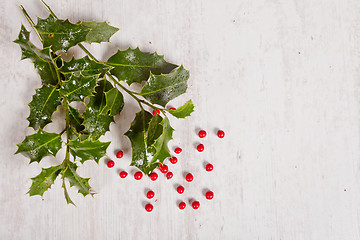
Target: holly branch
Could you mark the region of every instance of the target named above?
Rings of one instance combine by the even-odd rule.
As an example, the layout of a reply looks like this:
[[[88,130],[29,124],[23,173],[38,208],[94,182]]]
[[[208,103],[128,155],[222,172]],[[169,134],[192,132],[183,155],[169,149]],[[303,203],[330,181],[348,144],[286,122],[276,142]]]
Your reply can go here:
[[[65,145],[65,158],[61,164],[47,168],[43,168],[40,174],[32,178],[32,184],[28,192],[30,196],[37,195],[43,196],[44,192],[50,188],[59,176],[62,180],[62,185],[67,203],[74,204],[67,191],[67,182],[85,196],[95,194],[89,184],[89,178],[80,177],[77,172],[77,168],[86,161],[92,160],[98,163],[101,158],[105,156],[110,142],[103,142],[98,139],[108,131],[110,123],[114,122],[114,117],[122,111],[125,103],[121,90],[136,100],[140,108],[129,129],[125,134],[131,142],[132,150],[132,160],[130,165],[139,168],[144,174],[148,175],[170,155],[167,144],[172,138],[174,129],[170,126],[169,114],[177,118],[185,118],[193,112],[194,107],[191,100],[187,101],[184,105],[176,109],[167,109],[166,105],[173,99],[186,92],[189,73],[184,67],[172,64],[165,61],[163,56],[153,53],[142,52],[139,48],[119,50],[106,61],[102,62],[95,58],[85,47],[83,43],[94,43],[109,42],[112,35],[116,33],[119,29],[104,22],[88,22],[80,21],[76,23],[59,19],[51,9],[44,1],[40,0],[49,12],[49,16],[44,19],[38,17],[36,25],[21,4],[20,9],[42,43],[42,48],[36,47],[30,40],[30,32],[22,25],[18,37],[14,42],[20,46],[22,53],[22,59],[30,59],[40,76],[42,86],[35,93],[29,105],[30,109],[29,126],[35,130],[34,134],[26,136],[23,142],[18,145],[17,153],[21,153],[30,159],[30,163],[35,162],[40,163],[45,156],[51,156],[55,157],[59,150]],[[52,122],[52,116],[60,107],[65,113],[65,128],[59,133],[51,133],[44,130],[45,126]],[[85,57],[77,59],[73,57],[70,61],[64,61],[59,52],[66,52],[72,47],[79,47],[86,53]],[[123,83],[130,85],[134,83],[144,84],[140,92],[131,91]],[[75,102],[84,106],[85,111],[80,111]],[[150,107],[156,114],[151,114],[144,106]],[[67,141],[61,141],[64,133]]]

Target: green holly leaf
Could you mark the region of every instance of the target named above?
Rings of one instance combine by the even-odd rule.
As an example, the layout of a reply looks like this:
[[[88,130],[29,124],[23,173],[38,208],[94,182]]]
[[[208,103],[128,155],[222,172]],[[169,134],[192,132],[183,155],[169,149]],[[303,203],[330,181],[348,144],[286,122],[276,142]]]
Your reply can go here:
[[[103,42],[109,42],[111,36],[116,33],[119,29],[115,27],[108,25],[105,21],[103,22],[97,22],[94,21],[90,22],[82,22],[81,25],[90,29],[90,32],[86,35],[86,40],[91,43],[94,42],[98,43]]]
[[[83,58],[77,59],[73,58],[68,62],[64,61],[62,67],[61,66],[60,71],[64,74],[71,74],[77,75],[81,74],[85,76],[89,76],[99,74],[100,72],[100,76],[104,76],[104,74],[114,68],[90,59],[87,55]]]
[[[64,80],[60,90],[60,94],[64,97],[66,97],[69,102],[69,103],[73,101],[84,101],[85,98],[91,96],[93,91],[95,90],[96,84],[99,77],[99,75],[85,76],[81,75],[76,75],[72,74],[69,79],[70,80],[65,81]]]
[[[97,139],[108,131],[109,131],[109,127],[110,123],[114,121],[114,118],[109,114],[103,111],[106,105],[106,97],[105,93],[114,87],[106,80],[100,80],[95,90],[95,95],[90,97],[90,100],[86,107],[84,114],[83,112],[84,118],[84,124],[85,128],[83,132],[90,135],[90,139],[95,140]]]
[[[51,47],[54,52],[61,50],[65,52],[71,47],[76,45],[81,42],[86,41],[87,36],[90,31],[90,29],[79,24],[74,24],[69,22],[69,20],[60,20],[55,17],[51,14],[47,17],[49,18],[43,19],[39,18],[35,27],[42,37],[43,39],[43,47]]]
[[[106,151],[108,147],[110,144],[110,142],[101,142],[98,140],[94,141],[84,140],[86,141],[81,141],[78,139],[74,140],[69,141],[68,145],[70,149],[70,151],[75,158],[80,158],[80,162],[83,163],[87,160],[94,160],[98,163],[100,159],[106,155]]]
[[[62,169],[62,165],[57,165],[59,166],[55,166],[47,168],[42,168],[42,170],[40,174],[32,178],[32,184],[28,192],[27,193],[31,196],[38,195],[43,196],[44,192],[48,190],[52,185],[60,173]]]
[[[61,104],[59,91],[57,90],[55,86],[49,86],[44,85],[40,89],[36,89],[36,93],[33,96],[32,101],[28,104],[30,108],[30,115],[27,119],[29,122],[29,126],[37,130],[39,127],[42,128],[46,125],[51,122],[52,114],[56,111],[57,107]]]
[[[150,75],[149,79],[141,90],[140,94],[149,101],[154,104],[158,104],[164,107],[169,101],[186,92],[187,86],[187,81],[189,77],[189,72],[181,66],[178,69],[168,74],[157,75],[151,74]]]
[[[105,113],[109,112],[110,116],[114,116],[118,114],[122,109],[124,105],[124,101],[122,93],[117,89],[115,88],[113,88],[106,92],[105,91],[106,100],[106,104],[102,111],[101,112],[102,114]]]
[[[163,127],[162,132],[162,133],[155,141],[151,146],[148,146],[148,152],[150,152],[154,154],[152,158],[150,163],[149,163],[146,171],[151,172],[155,169],[159,162],[162,163],[166,158],[171,157],[170,152],[169,154],[168,142],[172,139],[172,135],[174,130],[170,125],[170,123],[167,117],[166,117],[161,121],[160,125]]]
[[[168,73],[172,71],[177,66],[166,62],[163,56],[161,56],[156,53],[149,53],[141,52],[139,48],[133,49],[129,48],[124,51],[117,50],[119,51],[108,59],[107,64],[115,68],[110,71],[114,75],[120,80],[126,81],[129,85],[135,82],[140,83],[147,80],[149,77],[150,71],[154,74]]]
[[[78,175],[76,171],[78,166],[74,163],[69,161],[67,164],[66,170],[63,172],[64,177],[68,179],[70,184],[70,187],[76,186],[78,188],[78,192],[82,194],[83,194],[84,197],[89,194],[93,195],[94,194],[91,190],[91,187],[88,182],[90,178],[83,178]]]
[[[146,140],[147,146],[151,146],[155,141],[155,140],[159,138],[159,137],[162,133],[163,129],[162,125],[160,124],[163,119],[160,115],[156,114],[158,115],[153,116],[149,123],[148,132],[147,130]]]
[[[169,113],[176,117],[177,118],[184,118],[191,115],[191,114],[194,110],[194,106],[191,100],[190,100],[184,104],[184,105],[180,107],[175,110],[169,110]]]
[[[62,188],[64,189],[64,195],[67,202],[67,204],[74,204],[72,205],[76,206],[72,200],[71,199],[67,191],[65,183],[65,178],[63,178]]]
[[[22,51],[22,55],[21,59],[31,59],[41,78],[43,84],[47,84],[56,85],[58,82],[55,65],[53,63],[50,52],[50,48],[45,48],[41,50],[39,49],[30,42],[29,39],[30,32],[27,31],[23,25],[21,25],[21,29],[18,38],[14,42],[20,45],[21,51]]]
[[[131,166],[136,166],[146,174],[149,174],[146,171],[146,167],[148,163],[147,157],[147,153],[146,148],[147,150],[146,139],[147,131],[152,115],[146,111],[142,110],[136,114],[135,118],[132,123],[129,130],[124,134],[128,137],[131,142],[132,150],[132,157]]]
[[[36,133],[25,137],[25,139],[22,143],[18,144],[17,143],[18,149],[15,154],[20,153],[29,158],[30,158],[30,163],[35,162],[39,162],[43,157],[51,155],[55,156],[61,147],[62,143],[60,134],[44,132],[41,128]]]
[[[82,124],[84,120],[80,113],[79,113],[78,109],[72,108],[71,106],[67,105],[67,109],[69,112],[70,124],[75,128],[77,132],[81,132],[85,127]]]

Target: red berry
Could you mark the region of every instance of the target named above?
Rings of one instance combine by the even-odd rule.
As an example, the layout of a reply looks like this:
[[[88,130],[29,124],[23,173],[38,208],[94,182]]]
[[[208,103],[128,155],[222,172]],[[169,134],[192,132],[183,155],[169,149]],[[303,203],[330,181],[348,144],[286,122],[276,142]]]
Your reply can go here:
[[[148,199],[152,199],[154,197],[155,193],[154,192],[150,190],[151,191],[148,191],[146,196],[147,196]]]
[[[213,169],[213,165],[209,163],[209,164],[206,165],[206,171],[212,171]]]
[[[186,176],[186,181],[190,182],[193,181],[193,175],[190,173],[189,172]]]
[[[142,178],[143,174],[143,173],[139,171],[134,174],[134,177],[136,180],[140,180]]]
[[[177,192],[180,194],[182,194],[184,191],[185,190],[183,186],[178,186],[177,188]]]
[[[153,109],[153,114],[154,116],[158,114],[159,116],[160,114],[160,110],[158,109],[154,110]]]
[[[113,162],[115,161],[109,160],[107,163],[108,168],[110,168],[114,167],[115,163]]]
[[[224,131],[220,130],[218,130],[217,135],[219,138],[224,138],[225,134]]]
[[[173,173],[172,172],[168,172],[166,175],[167,180],[168,179],[171,179],[173,177]]]
[[[150,175],[151,180],[154,181],[158,178],[158,174],[154,172],[153,171]]]
[[[197,150],[200,152],[204,151],[204,145],[203,144],[199,144],[197,147]]]
[[[172,107],[170,108],[168,109],[170,110],[176,110],[176,108]]]
[[[200,207],[200,203],[198,201],[194,201],[193,203],[192,201],[192,205],[193,209],[198,209]]]
[[[162,173],[167,173],[168,171],[168,166],[164,164],[163,166],[162,164],[162,168],[161,166],[160,170]]]
[[[119,175],[122,179],[123,178],[127,177],[127,175],[128,175],[126,171],[121,171]]]
[[[153,209],[153,205],[149,203],[150,204],[146,204],[145,209],[147,212],[151,212]]]
[[[186,203],[184,202],[180,202],[179,205],[179,209],[183,210],[186,206]]]
[[[123,156],[123,152],[122,151],[118,151],[116,154],[117,159],[118,158],[122,158]]]
[[[182,151],[182,149],[178,147],[177,148],[176,147],[174,151],[176,154],[180,154]]]
[[[201,139],[202,138],[206,137],[206,131],[202,130],[200,131],[199,131],[198,135]]]
[[[173,164],[176,164],[177,162],[177,158],[176,157],[172,157],[168,160]]]
[[[212,191],[208,191],[208,193],[207,191],[205,195],[206,199],[210,200],[213,199],[214,195]]]

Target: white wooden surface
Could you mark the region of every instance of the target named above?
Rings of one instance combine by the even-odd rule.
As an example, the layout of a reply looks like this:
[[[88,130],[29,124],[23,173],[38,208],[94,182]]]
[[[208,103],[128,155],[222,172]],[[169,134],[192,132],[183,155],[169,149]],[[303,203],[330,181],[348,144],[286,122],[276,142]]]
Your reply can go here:
[[[168,182],[162,175],[156,183],[146,179],[136,182],[131,176],[124,180],[118,177],[119,170],[135,171],[130,166],[130,142],[121,134],[126,132],[138,106],[126,96],[127,106],[102,140],[112,140],[108,153],[111,159],[117,149],[123,149],[126,153],[113,169],[108,169],[102,160],[99,165],[88,162],[79,170],[82,176],[91,178],[90,183],[98,194],[93,198],[79,196],[74,188],[69,191],[78,207],[66,205],[59,180],[43,198],[25,195],[31,183],[29,178],[39,173],[40,169],[60,162],[64,153],[59,153],[57,159],[47,158],[40,164],[28,164],[28,159],[20,155],[13,155],[17,145],[31,130],[27,128],[28,103],[40,81],[30,61],[19,61],[21,55],[19,47],[11,42],[17,37],[21,22],[27,24],[17,5],[22,3],[33,18],[47,16],[46,11],[37,0],[18,1],[4,0],[0,4],[0,70],[2,86],[0,90],[0,158],[0,239],[206,239],[351,240],[360,239],[360,158],[359,140],[360,74],[360,2],[355,0],[300,1],[296,0],[199,0],[195,1],[125,0],[47,0],[59,17],[73,20],[106,20],[121,29],[112,39],[112,44],[86,46],[104,61],[118,49],[139,46],[141,50],[154,51],[164,55],[168,61],[184,65],[191,73],[188,93],[174,100],[171,105],[178,106],[190,98],[196,103],[196,111],[190,119],[171,121],[176,130],[170,147],[181,146],[184,150],[177,165],[168,164],[176,176]],[[193,147],[199,140],[194,132],[199,128],[207,129],[208,137],[203,141],[207,150],[200,154]],[[183,211],[177,210],[177,200],[199,199],[201,208],[195,212],[189,206]],[[144,210],[146,189],[153,189],[156,195],[152,214]],[[192,184],[184,183],[182,174],[190,170],[196,178]],[[216,195],[212,201],[205,201],[203,191],[207,188],[212,189]],[[226,136],[222,141],[213,134],[218,127],[226,130]],[[215,170],[207,174],[203,167],[205,161],[213,162]],[[182,197],[176,193],[175,186],[180,183],[187,187]],[[81,57],[83,53],[72,49],[71,54]]]

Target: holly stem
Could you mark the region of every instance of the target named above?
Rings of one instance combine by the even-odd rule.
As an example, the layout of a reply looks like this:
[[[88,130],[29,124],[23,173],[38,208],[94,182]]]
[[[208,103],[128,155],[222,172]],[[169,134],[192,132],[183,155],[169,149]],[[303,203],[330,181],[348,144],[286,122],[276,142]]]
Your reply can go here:
[[[56,18],[58,17],[55,15],[55,14],[47,4],[42,0],[40,0],[40,1],[51,14]]]
[[[69,147],[70,135],[70,120],[69,109],[69,105],[67,100],[66,97],[63,97],[64,106],[65,110],[66,122],[66,129],[65,127],[67,139],[66,148],[66,153],[65,158],[63,163],[66,168],[67,166],[67,164],[70,159],[70,151]]]

